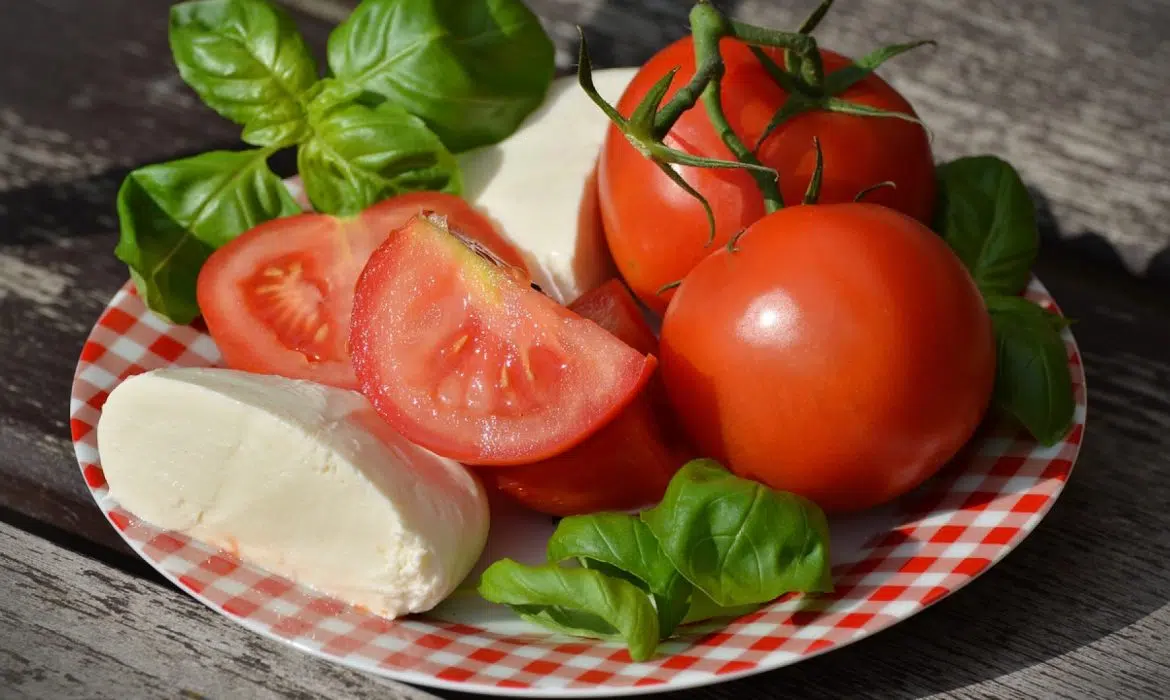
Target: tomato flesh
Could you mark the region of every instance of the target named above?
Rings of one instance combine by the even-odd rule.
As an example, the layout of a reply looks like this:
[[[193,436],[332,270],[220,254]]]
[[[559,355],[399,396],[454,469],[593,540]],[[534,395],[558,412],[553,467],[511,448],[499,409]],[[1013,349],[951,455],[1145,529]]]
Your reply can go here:
[[[763,197],[751,174],[741,169],[716,169],[675,166],[678,173],[710,202],[716,221],[715,244],[708,246],[709,228],[702,206],[632,146],[614,126],[610,127],[600,155],[598,187],[605,233],[615,263],[632,290],[653,310],[661,313],[674,292],[657,293],[663,286],[680,280],[711,251],[765,215]],[[799,204],[813,172],[816,160],[813,138],[818,137],[825,158],[820,203],[848,203],[862,190],[887,180],[897,185],[874,191],[866,199],[895,209],[928,223],[935,199],[934,167],[928,136],[921,125],[901,119],[856,116],[812,110],[789,119],[764,140],[756,154],[762,163],[778,170],[780,190],[787,205]],[[729,124],[749,148],[754,145],[789,95],[777,85],[745,44],[727,38],[719,46],[725,65],[721,96]],[[695,69],[693,41],[687,36],[665,48],[644,64],[617,104],[618,111],[628,116],[656,82],[672,70],[679,69],[666,96],[667,100],[693,77]],[[683,114],[664,140],[667,146],[695,155],[735,160],[699,105]],[[840,97],[856,104],[913,115],[911,104],[874,73],[847,89]],[[826,74],[843,68],[850,59],[829,51],[821,51]],[[784,62],[782,51],[764,49],[774,60]]]
[[[582,443],[564,453],[529,465],[480,471],[485,482],[506,494],[513,500],[535,511],[558,516],[567,516],[601,511],[633,509],[660,500],[673,474],[693,455],[674,424],[659,376],[655,374],[640,394],[619,415]],[[620,281],[612,280],[578,298],[569,308],[601,326],[628,345],[646,354],[657,353],[658,341],[630,293]]]
[[[565,451],[592,435],[631,402],[647,381],[658,363],[530,287],[526,275],[486,259],[432,218],[417,217],[387,239],[371,257],[357,284],[351,328],[351,355],[361,389],[384,419],[409,439],[437,453],[470,464],[514,464],[536,461]]]
[[[829,511],[859,510],[890,500],[929,478],[970,439],[987,409],[994,381],[995,351],[990,320],[980,293],[960,261],[940,238],[916,220],[871,203],[791,207],[768,216],[747,229],[733,253],[722,247],[698,265],[684,281],[664,316],[661,340],[662,376],[677,414],[703,454],[723,460],[736,473],[810,498]]]
[[[253,228],[215,252],[201,270],[196,294],[207,327],[228,366],[245,371],[304,379],[349,389],[359,386],[348,357],[349,329],[355,283],[370,254],[390,233],[424,210],[444,215],[453,227],[483,244],[502,260],[522,266],[522,258],[500,235],[490,221],[458,197],[440,193],[413,193],[389,199],[347,219],[320,214],[303,214],[270,221]]]

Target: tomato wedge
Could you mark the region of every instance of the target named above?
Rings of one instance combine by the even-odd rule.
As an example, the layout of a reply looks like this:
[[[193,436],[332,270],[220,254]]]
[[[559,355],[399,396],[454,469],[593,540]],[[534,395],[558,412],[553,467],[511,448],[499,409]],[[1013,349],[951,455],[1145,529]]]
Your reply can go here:
[[[228,366],[240,370],[309,380],[353,390],[358,386],[347,351],[354,285],[370,254],[393,231],[421,212],[428,211],[445,216],[450,226],[491,249],[496,256],[514,265],[523,266],[523,259],[499,234],[490,221],[458,196],[426,192],[398,196],[368,208],[356,217],[340,218],[322,214],[303,214],[270,221],[255,227],[213,253],[198,275],[197,297],[204,319]]]
[[[529,465],[479,470],[481,478],[517,502],[533,510],[555,516],[568,516],[601,511],[634,509],[660,500],[673,474],[694,455],[675,425],[659,375],[655,374],[642,391],[619,415],[582,443],[559,455]],[[598,324],[627,344],[644,353],[657,353],[658,341],[624,283],[614,279],[585,294],[568,307]]]
[[[372,255],[357,284],[351,328],[351,356],[362,390],[384,420],[412,441],[442,455],[470,464],[502,465],[533,462],[565,451],[589,437],[629,404],[646,383],[658,363],[530,287],[526,274],[490,259],[451,232],[437,218],[419,216],[388,238]]]

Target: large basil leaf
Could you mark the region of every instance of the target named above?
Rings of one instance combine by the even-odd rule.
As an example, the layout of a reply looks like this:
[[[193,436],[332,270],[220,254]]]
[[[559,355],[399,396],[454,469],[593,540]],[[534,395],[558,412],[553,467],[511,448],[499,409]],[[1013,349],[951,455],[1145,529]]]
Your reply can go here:
[[[194,0],[171,7],[169,36],[173,56],[181,77],[196,91],[205,103],[224,117],[245,126],[243,138],[248,143],[264,146],[281,146],[293,144],[308,134],[300,96],[317,80],[317,67],[302,37],[287,14],[263,0]]]
[[[120,224],[120,239],[114,254],[128,265],[139,292],[150,309],[178,324],[188,323],[199,314],[195,292],[198,273],[206,259],[216,248],[263,221],[300,211],[280,180],[267,167],[268,150],[237,152],[216,151],[176,161],[146,166],[129,173],[118,192],[117,207]]]
[[[555,565],[527,566],[507,558],[491,564],[482,576],[478,591],[488,601],[509,605],[518,615],[531,622],[571,635],[624,640],[633,659],[637,661],[648,659],[655,651],[659,638],[657,615],[649,597],[633,583],[591,569],[579,568],[563,568]]]
[[[425,121],[454,153],[497,142],[511,134],[543,101],[555,72],[553,45],[536,17],[521,0],[365,0],[331,35],[328,42],[328,63],[333,74],[343,81],[377,93]]]
[[[993,156],[964,157],[938,167],[940,198],[934,226],[963,262],[984,294],[1018,294],[1030,279],[1031,269],[1037,255],[1039,242],[1033,202],[1019,175],[1010,164]]]
[[[727,607],[767,602],[789,592],[821,592],[832,590],[829,556],[829,533],[824,514],[815,504],[797,495],[773,490],[756,482],[734,476],[712,460],[692,460],[674,476],[660,505],[640,514],[678,571],[720,606]]]
[[[1060,334],[1064,320],[1023,298],[1015,296],[991,296],[986,300],[994,328],[997,345],[997,370],[994,399],[998,406],[1019,420],[1036,439],[1049,446],[1058,442],[1067,434],[1074,417],[1075,404],[1066,348]]]
[[[337,215],[352,215],[385,198],[406,192],[428,190],[460,193],[462,185],[457,162],[439,139],[423,122],[392,103],[380,101],[373,104],[361,90],[333,82],[324,82],[308,106],[313,135],[298,148],[298,168],[308,196],[316,210]]]
[[[648,527],[636,517],[621,513],[600,513],[563,518],[548,543],[547,554],[549,562],[562,562],[573,558],[588,568],[593,568],[613,576],[625,578],[652,595],[658,615],[660,636],[669,637],[687,613],[692,586],[676,571]]]

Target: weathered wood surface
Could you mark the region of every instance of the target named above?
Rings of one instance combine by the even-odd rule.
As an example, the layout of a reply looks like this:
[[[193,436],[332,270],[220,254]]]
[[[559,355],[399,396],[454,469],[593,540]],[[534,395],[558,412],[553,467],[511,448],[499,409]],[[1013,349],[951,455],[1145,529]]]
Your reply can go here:
[[[315,658],[252,633],[167,586],[134,577],[0,522],[0,698],[83,698],[94,700],[156,697],[261,698],[378,698],[384,700],[434,700],[432,695],[405,685],[376,681],[367,675]]]
[[[1089,430],[1081,462],[1055,510],[1026,544],[970,587],[916,618],[867,641],[781,672],[680,695],[687,698],[776,697],[1158,697],[1169,684],[1170,508],[1170,287],[1121,274],[1122,260],[1138,272],[1170,265],[1170,123],[1163,108],[1170,100],[1170,4],[1162,0],[986,0],[974,4],[947,0],[843,0],[819,33],[824,43],[852,54],[909,36],[937,38],[943,46],[899,58],[882,72],[911,98],[933,130],[940,158],[971,152],[995,152],[1016,163],[1040,197],[1048,239],[1038,272],[1077,323],[1090,386]],[[37,652],[33,673],[63,683],[89,669],[117,678],[118,653],[88,653],[81,638],[46,636],[35,620],[74,614],[60,604],[95,591],[86,567],[112,579],[131,603],[146,597],[146,622],[131,623],[112,605],[106,621],[91,617],[90,631],[116,630],[116,645],[142,649],[152,647],[157,622],[198,638],[195,655],[173,645],[172,663],[127,678],[122,697],[157,696],[164,679],[177,688],[188,682],[192,659],[256,680],[267,663],[273,677],[260,683],[274,693],[292,692],[289,667],[330,668],[299,654],[281,663],[277,647],[256,656],[260,642],[161,582],[122,545],[85,493],[67,440],[66,409],[73,366],[88,327],[126,273],[113,257],[113,197],[125,169],[141,163],[235,143],[235,130],[203,107],[183,88],[168,60],[165,37],[167,3],[156,0],[104,0],[101,13],[82,0],[6,2],[0,27],[0,517],[57,545],[13,535],[0,539],[0,557],[33,562],[45,582],[63,591],[56,599],[11,583],[14,568],[0,566],[0,608],[11,622],[18,602],[21,618],[0,631],[0,698],[17,656]],[[635,63],[686,31],[686,1],[530,0],[559,42],[562,69],[572,65],[576,23],[584,27],[599,66]],[[740,0],[734,14],[750,21],[791,26],[813,1]],[[334,0],[285,0],[301,8],[297,21],[319,50],[336,13]],[[358,696],[387,690],[321,670],[305,681],[308,694]],[[20,691],[33,697],[61,697],[67,688],[45,684]],[[85,552],[46,577],[47,560],[69,552]],[[99,694],[85,686],[76,696]]]

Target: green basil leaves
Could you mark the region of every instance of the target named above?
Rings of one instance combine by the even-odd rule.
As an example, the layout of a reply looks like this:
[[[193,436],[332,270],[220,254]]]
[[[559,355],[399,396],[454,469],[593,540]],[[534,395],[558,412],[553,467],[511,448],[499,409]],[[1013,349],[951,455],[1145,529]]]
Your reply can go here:
[[[1014,417],[1040,442],[1050,445],[1060,441],[1069,430],[1076,410],[1066,348],[1059,332],[1065,325],[1061,318],[1018,296],[1028,283],[1038,250],[1038,233],[1033,202],[1017,171],[1008,163],[992,156],[960,158],[938,167],[940,195],[934,226],[966,266],[983,295],[993,323],[997,347],[997,374],[993,400],[997,407]]]
[[[814,503],[794,494],[776,491],[756,482],[734,476],[712,460],[695,460],[685,466],[680,478],[673,478],[660,505],[640,515],[679,572],[721,607],[764,603],[790,591],[827,592],[832,589],[829,573],[829,536],[827,523],[821,510]]]
[[[379,94],[424,120],[454,153],[497,142],[510,134],[542,103],[555,72],[554,47],[535,15],[519,0],[366,0],[328,38],[328,64],[339,80]]]
[[[147,166],[134,171],[125,179],[118,194],[117,206],[122,232],[114,254],[128,266],[141,295],[150,308],[176,323],[188,323],[199,314],[195,294],[198,271],[210,254],[237,234],[264,221],[300,211],[281,181],[269,170],[266,159],[270,152],[263,149],[239,152],[216,151],[168,163]]]
[[[635,661],[651,657],[658,641],[669,637],[679,624],[717,617],[742,615],[788,592],[822,592],[831,590],[828,529],[823,513],[811,502],[732,475],[712,460],[695,460],[683,466],[672,479],[662,504],[639,515],[604,513],[564,518],[549,541],[548,564],[531,568],[506,559],[494,563],[485,571],[478,590],[486,600],[507,604],[528,621],[571,635],[624,639]],[[565,561],[576,563],[577,567],[558,566]]]
[[[1038,252],[1038,235],[1033,202],[1020,177],[1011,165],[993,156],[963,157],[938,167],[941,200],[936,217],[936,229],[964,263],[984,294],[1019,294],[1027,284]]]
[[[304,136],[307,128],[301,97],[317,80],[317,66],[304,41],[286,13],[262,0],[196,0],[175,5],[171,10],[169,39],[175,63],[181,76],[197,93],[205,103],[224,117],[245,127],[243,140],[256,146],[284,146],[294,144]]]
[[[657,616],[654,607],[642,590],[624,579],[608,576],[598,571],[581,568],[562,568],[554,565],[526,566],[509,559],[503,559],[492,564],[483,574],[479,587],[480,594],[489,601],[508,605],[525,620],[569,635],[611,639],[624,638],[633,660],[645,660],[653,654],[659,640]]]
[[[169,40],[179,74],[211,109],[242,127],[241,140],[264,150],[214,154],[141,168],[128,175],[118,201],[121,236],[116,253],[127,265],[148,307],[178,323],[190,322],[199,312],[194,294],[195,280],[210,252],[260,222],[298,212],[263,162],[278,149],[298,147],[298,169],[313,207],[325,214],[352,215],[392,195],[415,191],[461,192],[461,177],[453,152],[497,142],[510,135],[544,99],[554,74],[553,45],[536,18],[521,0],[365,0],[330,37],[328,54],[334,77],[319,79],[318,66],[290,17],[267,0],[188,0],[171,8]],[[194,201],[205,218],[188,214]],[[183,190],[191,183],[208,184],[191,192]]]
[[[657,611],[659,631],[663,637],[669,636],[688,612],[691,585],[674,567],[645,523],[633,516],[620,513],[602,513],[585,516],[574,516],[563,519],[548,544],[548,559],[552,562],[577,561],[584,567],[598,570],[609,575],[627,579],[651,595]]]
[[[987,299],[995,333],[997,348],[997,370],[994,397],[996,405],[1017,419],[1039,442],[1049,445],[1059,442],[1068,431],[1074,418],[1075,404],[1066,348],[1060,332],[1065,323],[1064,319],[1048,312],[1022,297],[994,296]]]
[[[326,88],[309,105],[312,136],[298,150],[298,166],[307,194],[315,209],[339,215],[353,215],[385,198],[407,192],[425,190],[457,193],[461,192],[461,178],[455,159],[435,134],[418,118],[391,102],[367,102],[360,91]]]

